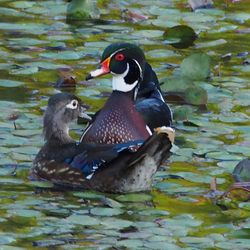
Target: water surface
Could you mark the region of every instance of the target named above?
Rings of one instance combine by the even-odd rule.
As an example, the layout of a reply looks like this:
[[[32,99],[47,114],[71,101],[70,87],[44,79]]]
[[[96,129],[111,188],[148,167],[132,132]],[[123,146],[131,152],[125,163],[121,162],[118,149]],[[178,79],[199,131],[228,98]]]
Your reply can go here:
[[[127,0],[111,4],[101,10],[101,17],[105,22],[88,22],[84,21],[73,24],[66,24],[66,1],[0,1],[0,158],[0,241],[1,249],[181,249],[250,249],[250,236],[249,203],[240,203],[224,211],[205,195],[210,191],[210,183],[213,178],[217,177],[217,188],[224,191],[232,182],[231,171],[240,160],[250,156],[250,137],[249,128],[250,103],[249,99],[250,91],[249,41],[250,7],[248,1],[233,3],[226,1],[217,1],[216,9],[201,11],[194,13],[180,0],[159,1],[131,1]],[[46,184],[30,182],[27,177],[34,157],[43,143],[42,134],[42,116],[49,96],[59,91],[53,88],[62,71],[74,76],[79,84],[74,92],[92,107],[90,111],[95,112],[102,106],[106,98],[104,93],[111,91],[110,76],[87,83],[83,81],[88,72],[96,67],[103,49],[110,43],[123,40],[137,43],[144,49],[148,60],[156,71],[160,79],[177,74],[179,64],[190,54],[196,52],[205,52],[211,56],[212,60],[210,80],[198,82],[208,93],[208,104],[205,110],[197,106],[185,105],[189,111],[187,117],[196,127],[180,120],[175,123],[177,135],[176,143],[179,149],[169,160],[156,175],[153,189],[149,193],[121,195],[98,194],[90,192],[55,192],[38,187]],[[199,36],[193,47],[181,50],[165,45],[162,35],[165,29],[180,24],[190,25]],[[147,20],[132,21],[122,18],[119,10],[127,8],[133,12],[148,16]],[[78,139],[83,129],[83,125],[73,125],[72,137]],[[184,106],[177,102],[170,104],[173,110]],[[222,57],[231,52],[227,60]],[[181,178],[172,178],[173,174]]]

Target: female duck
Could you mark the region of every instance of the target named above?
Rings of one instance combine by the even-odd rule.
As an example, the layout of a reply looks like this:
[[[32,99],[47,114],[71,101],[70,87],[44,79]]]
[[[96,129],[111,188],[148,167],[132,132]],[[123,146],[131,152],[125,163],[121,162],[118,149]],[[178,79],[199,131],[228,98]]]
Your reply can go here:
[[[120,193],[141,191],[151,189],[152,177],[163,160],[169,156],[173,138],[173,130],[165,127],[160,128],[151,136],[146,141],[138,140],[130,141],[125,143],[115,144],[82,143],[78,144],[69,136],[69,123],[81,115],[87,116],[82,114],[83,106],[79,98],[71,94],[61,93],[53,96],[49,99],[48,106],[44,118],[44,134],[46,142],[34,160],[31,173],[32,179],[43,179],[51,181],[59,186],[82,189],[91,189],[104,192]],[[137,151],[134,150],[139,147]]]

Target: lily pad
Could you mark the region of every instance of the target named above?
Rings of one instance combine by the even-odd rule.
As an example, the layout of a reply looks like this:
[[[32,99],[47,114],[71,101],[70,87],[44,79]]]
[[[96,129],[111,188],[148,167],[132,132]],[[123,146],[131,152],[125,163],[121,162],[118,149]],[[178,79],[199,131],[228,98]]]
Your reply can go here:
[[[92,208],[90,211],[91,214],[99,216],[113,216],[118,215],[124,213],[124,211],[120,209],[116,208],[107,208],[95,207],[97,208]]]
[[[39,71],[39,68],[35,66],[30,66],[26,67],[22,67],[17,69],[14,69],[10,70],[10,73],[14,75],[28,75],[33,74]]]
[[[249,159],[245,159],[241,161],[236,165],[236,166],[233,171],[233,176],[236,182],[250,182],[250,161]]]
[[[34,241],[33,243],[33,246],[38,247],[47,248],[55,246],[63,245],[66,243],[62,240],[50,239],[47,239],[45,240]]]
[[[103,204],[109,207],[114,208],[119,208],[123,207],[123,204],[112,199],[107,197],[102,197],[101,200]]]
[[[209,77],[210,71],[210,66],[211,60],[209,56],[205,53],[194,53],[184,59],[180,66],[181,74],[183,76],[193,80],[203,80]]]
[[[250,211],[250,202],[241,202],[243,203],[239,203],[239,207],[245,210],[246,210]],[[250,191],[249,194],[250,196]]]
[[[16,239],[12,236],[9,234],[0,233],[0,245],[9,244],[16,241]]]
[[[122,240],[117,242],[117,246],[121,246],[125,247],[129,249],[136,249],[143,246],[143,242],[141,240],[133,239],[124,239],[126,240]]]
[[[135,194],[129,194],[117,196],[116,198],[118,201],[127,202],[141,202],[150,201],[152,200],[152,196],[145,194],[139,194],[133,193]]]
[[[217,39],[219,40],[209,41],[210,42],[197,43],[196,46],[198,48],[204,48],[217,46],[222,45],[227,43],[228,42],[224,39]]]
[[[186,244],[188,245],[195,246],[201,248],[210,248],[214,246],[214,242],[211,238],[199,237],[184,237],[180,238],[180,240],[181,242]]]
[[[17,81],[13,80],[8,80],[0,79],[0,87],[18,87],[24,85],[24,82]]]
[[[96,18],[96,19],[99,18],[100,14],[100,12],[97,6],[95,1],[87,0],[81,1],[83,0],[73,0],[68,4],[67,11],[67,19],[70,20],[80,20]]]
[[[32,217],[36,218],[34,217],[40,217],[44,215],[40,212],[35,210],[29,209],[17,209],[15,210],[8,210],[8,214],[12,216],[28,217],[32,218]]]
[[[67,223],[69,223],[79,225],[88,226],[92,225],[96,225],[100,224],[99,220],[96,219],[96,218],[86,215],[80,215],[74,214],[70,216],[63,220]]]
[[[103,225],[110,229],[114,228],[115,229],[120,229],[132,226],[133,224],[133,222],[131,221],[121,219],[113,218],[106,218],[102,220],[101,223]]]
[[[187,88],[185,92],[186,92],[185,99],[186,103],[196,105],[203,105],[207,104],[208,98],[207,92],[202,87],[198,86],[195,86]]]
[[[191,27],[184,25],[177,25],[179,26],[175,26],[168,29],[164,32],[163,37],[167,43],[172,45],[175,48],[181,48],[181,49],[190,47],[193,43],[197,37],[196,33],[194,31]]]
[[[40,53],[40,56],[45,58],[62,60],[77,60],[81,58],[81,57],[82,56],[77,53],[73,51],[63,51],[59,52],[48,52]]]
[[[206,154],[206,158],[212,158],[218,160],[223,160],[227,161],[240,160],[243,158],[241,157],[236,155],[230,154],[226,151],[219,151],[215,152],[209,152]]]
[[[179,76],[172,76],[174,77],[169,77],[165,78],[162,80],[163,84],[162,83],[161,88],[163,91],[170,92],[184,92],[188,87],[192,87],[193,85],[191,79],[185,77]]]
[[[87,199],[98,199],[98,200],[103,198],[104,196],[101,194],[94,192],[89,191],[86,191],[82,192],[73,192],[73,195],[80,198]]]
[[[18,8],[22,9],[31,8],[34,4],[35,6],[35,2],[25,1],[21,1],[21,0],[19,1],[15,1],[11,3],[10,2],[10,6],[15,7],[13,8]]]

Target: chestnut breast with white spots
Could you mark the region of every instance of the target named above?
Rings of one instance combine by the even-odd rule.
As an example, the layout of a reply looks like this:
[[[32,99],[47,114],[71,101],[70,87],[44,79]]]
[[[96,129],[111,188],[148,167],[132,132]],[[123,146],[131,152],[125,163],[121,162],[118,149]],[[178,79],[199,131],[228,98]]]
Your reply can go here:
[[[97,115],[94,121],[87,129],[82,138],[82,141],[87,142],[93,142],[105,144],[113,144],[126,142],[134,140],[143,140],[147,139],[150,135],[147,129],[144,121],[140,114],[135,109],[134,103],[131,99],[131,97],[123,93],[114,91],[105,105],[101,111]]]

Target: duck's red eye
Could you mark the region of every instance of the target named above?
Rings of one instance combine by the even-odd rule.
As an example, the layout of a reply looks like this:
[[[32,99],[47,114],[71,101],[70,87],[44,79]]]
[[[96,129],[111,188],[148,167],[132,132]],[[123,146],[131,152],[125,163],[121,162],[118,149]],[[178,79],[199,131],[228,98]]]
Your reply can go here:
[[[115,55],[115,59],[118,61],[121,61],[125,59],[125,56],[121,53],[119,53]]]

